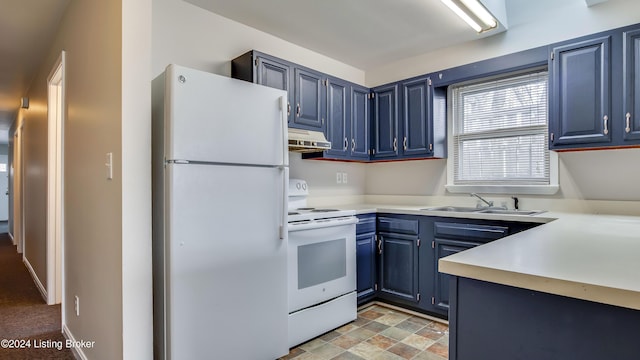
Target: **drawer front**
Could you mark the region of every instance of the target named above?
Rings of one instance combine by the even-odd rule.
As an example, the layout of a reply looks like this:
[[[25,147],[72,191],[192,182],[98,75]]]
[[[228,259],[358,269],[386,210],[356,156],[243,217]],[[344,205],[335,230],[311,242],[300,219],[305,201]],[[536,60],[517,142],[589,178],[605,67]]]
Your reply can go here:
[[[434,225],[434,235],[437,237],[441,237],[465,240],[472,240],[486,242],[498,239],[507,236],[509,233],[509,228],[504,226],[473,224],[458,223],[436,222]]]
[[[362,215],[357,215],[359,221],[356,226],[356,234],[374,233],[376,230],[376,214],[366,214]]]
[[[377,228],[378,232],[399,233],[401,234],[418,235],[419,231],[419,223],[417,219],[406,219],[387,217],[379,217],[377,223]]]

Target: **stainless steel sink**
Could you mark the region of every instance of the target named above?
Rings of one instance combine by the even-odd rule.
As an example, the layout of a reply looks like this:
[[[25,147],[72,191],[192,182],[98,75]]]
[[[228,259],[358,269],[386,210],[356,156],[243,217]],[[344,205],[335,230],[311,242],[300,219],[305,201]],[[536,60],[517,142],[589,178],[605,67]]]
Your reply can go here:
[[[439,206],[441,207],[424,208],[419,210],[430,211],[438,211],[457,212],[478,212],[484,209],[480,208],[472,207],[448,206]]]
[[[500,208],[480,208],[472,207],[450,206],[440,206],[438,207],[425,208],[419,209],[425,211],[437,211],[456,212],[479,213],[495,214],[512,215],[518,215],[529,216],[539,214],[545,212],[541,210],[519,210],[511,209],[511,210]]]
[[[534,215],[539,214],[544,212],[545,211],[537,210],[519,210],[511,209],[513,210],[501,209],[484,209],[477,212],[482,213],[499,214],[510,215]]]

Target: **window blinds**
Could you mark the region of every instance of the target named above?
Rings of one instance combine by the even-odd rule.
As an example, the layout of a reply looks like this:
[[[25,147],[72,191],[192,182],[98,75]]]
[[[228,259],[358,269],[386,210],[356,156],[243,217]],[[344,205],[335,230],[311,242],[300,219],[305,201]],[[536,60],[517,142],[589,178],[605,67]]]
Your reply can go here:
[[[548,79],[547,72],[538,72],[467,85],[453,86],[452,91],[453,111],[454,185],[548,185],[550,174],[549,168],[547,99]]]

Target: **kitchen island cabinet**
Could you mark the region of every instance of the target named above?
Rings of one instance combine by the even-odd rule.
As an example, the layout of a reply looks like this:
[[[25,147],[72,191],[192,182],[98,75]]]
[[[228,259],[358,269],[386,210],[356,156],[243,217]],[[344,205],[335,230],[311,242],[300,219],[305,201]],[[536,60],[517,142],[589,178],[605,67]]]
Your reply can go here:
[[[449,360],[508,360],[567,359],[598,360],[602,359],[637,360],[640,356],[640,311],[515,287],[480,281],[462,277],[451,277],[451,307],[449,319]]]
[[[640,227],[640,218],[627,216],[585,215],[563,214],[558,220],[439,260],[440,271],[454,276],[450,283],[450,359],[477,359],[474,354],[485,354],[492,359],[568,359],[637,359],[640,351],[637,340],[640,335],[640,283],[636,275],[640,272],[640,243],[636,235]]]

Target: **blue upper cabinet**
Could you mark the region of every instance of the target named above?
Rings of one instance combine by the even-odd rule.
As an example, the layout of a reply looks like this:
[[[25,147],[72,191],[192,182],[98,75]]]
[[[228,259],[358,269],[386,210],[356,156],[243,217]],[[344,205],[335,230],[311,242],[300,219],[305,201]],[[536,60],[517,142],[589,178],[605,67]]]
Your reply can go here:
[[[382,86],[373,89],[372,124],[372,159],[376,160],[442,158],[446,156],[446,88],[434,89],[429,76],[421,76]]]
[[[372,158],[377,159],[394,158],[398,156],[398,84],[392,84],[383,86],[373,89],[372,137]]]
[[[370,93],[369,89],[361,86],[353,85],[351,88],[351,95],[350,99],[351,103],[351,147],[350,158],[355,159],[368,160],[370,152],[370,144],[369,140],[370,130],[370,110],[369,99]]]
[[[331,148],[323,153],[315,153],[303,154],[303,158],[316,158],[361,161],[369,160],[369,124],[370,120],[369,97],[369,89],[337,78],[329,77],[326,82],[326,137],[332,144]]]
[[[401,128],[402,136],[402,142],[401,153],[403,157],[428,156],[433,155],[433,140],[432,123],[429,119],[432,98],[431,93],[430,79],[426,76],[401,83],[401,114],[402,124]]]
[[[349,98],[351,89],[349,82],[333,79],[329,79],[327,86],[327,114],[326,137],[331,143],[331,149],[325,151],[325,154],[334,158],[346,158],[350,155],[351,132],[350,109],[351,103]]]
[[[634,25],[558,44],[552,47],[552,57],[549,62],[550,79],[549,116],[550,149],[556,150],[587,149],[591,148],[635,146],[640,145],[640,94],[637,89],[640,88],[640,26]]]
[[[611,36],[605,36],[592,39],[555,47],[552,51],[550,70],[550,145],[551,149],[557,149],[577,147],[587,144],[606,146],[611,142],[612,125],[611,112],[611,62]]]
[[[297,128],[309,129],[319,131],[323,130],[325,121],[324,103],[326,94],[323,90],[323,74],[305,69],[299,68],[295,68],[294,82],[295,102],[295,113],[293,121]]]
[[[640,143],[640,114],[638,114],[640,108],[640,29],[623,32],[623,103],[622,108],[624,121],[623,126],[623,141],[626,143]]]
[[[231,69],[232,77],[251,82],[287,91],[288,93],[288,122],[291,126],[293,119],[293,114],[291,110],[291,103],[293,102],[292,81],[291,64],[285,61],[262,54],[254,51],[250,51],[231,61]]]
[[[231,77],[287,91],[288,95],[288,119],[289,127],[317,131],[325,131],[326,104],[326,92],[324,87],[326,76],[320,73],[269,55],[254,51],[250,51],[232,60],[231,67]]]

